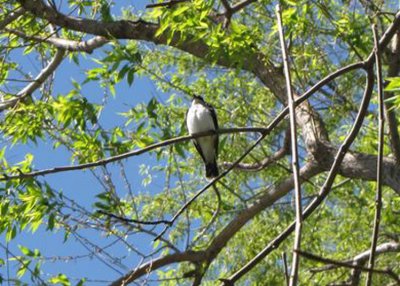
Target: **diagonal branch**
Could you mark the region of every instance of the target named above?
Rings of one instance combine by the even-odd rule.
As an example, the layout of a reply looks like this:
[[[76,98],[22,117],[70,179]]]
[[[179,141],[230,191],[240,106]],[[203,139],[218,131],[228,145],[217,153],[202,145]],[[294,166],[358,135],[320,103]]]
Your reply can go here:
[[[395,94],[391,92],[385,92],[385,116],[388,124],[389,132],[389,136],[391,148],[394,156],[399,164],[400,162],[400,137],[398,129],[398,124],[396,116],[396,111],[392,101],[388,100],[392,98]],[[400,69],[400,31],[397,31],[393,40],[392,50],[388,57],[389,58],[388,63],[389,66],[387,76],[390,77],[394,77],[398,76]]]
[[[238,164],[257,146],[259,145],[261,141],[265,138],[268,133],[264,133],[257,139],[255,143],[250,146],[229,168],[225,170],[206,185],[201,189],[189,200],[179,209],[168,223],[164,229],[154,240],[158,240],[167,230],[167,229],[173,225],[176,220],[184,211],[191,204],[203,193],[212,186],[223,177],[224,177]]]
[[[282,147],[277,151],[273,154],[271,156],[267,157],[260,161],[255,163],[241,163],[236,166],[235,169],[238,170],[250,172],[257,172],[262,170],[281,159],[286,155],[289,153],[290,145],[290,130],[288,129],[286,133]],[[221,165],[226,168],[230,167],[232,164],[232,162],[223,162]]]
[[[31,94],[43,84],[47,79],[57,68],[61,63],[64,58],[65,50],[61,49],[57,49],[57,50],[53,58],[49,63],[39,74],[34,80],[34,81],[30,83],[24,88],[20,91],[17,94],[14,98],[0,102],[0,112],[11,107],[15,106],[18,102],[26,97]]]
[[[150,272],[158,269],[162,267],[173,263],[186,262],[198,263],[203,261],[205,256],[205,251],[185,251],[185,252],[167,255],[152,260],[140,266],[136,269],[124,276],[116,280],[109,285],[112,286],[117,286],[126,285],[130,283],[136,279]]]

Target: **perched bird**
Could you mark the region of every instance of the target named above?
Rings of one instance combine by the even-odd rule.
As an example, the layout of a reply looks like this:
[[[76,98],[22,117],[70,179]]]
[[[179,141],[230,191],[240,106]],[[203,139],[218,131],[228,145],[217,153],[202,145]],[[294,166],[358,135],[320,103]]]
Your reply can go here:
[[[191,135],[202,132],[218,129],[217,117],[214,108],[210,104],[206,103],[202,97],[198,96],[194,96],[190,107],[187,113],[186,121],[189,133]],[[219,173],[217,164],[218,148],[218,140],[219,142],[218,134],[214,134],[209,136],[201,137],[193,139],[193,142],[197,150],[201,156],[205,164],[206,178],[211,179],[218,176]]]

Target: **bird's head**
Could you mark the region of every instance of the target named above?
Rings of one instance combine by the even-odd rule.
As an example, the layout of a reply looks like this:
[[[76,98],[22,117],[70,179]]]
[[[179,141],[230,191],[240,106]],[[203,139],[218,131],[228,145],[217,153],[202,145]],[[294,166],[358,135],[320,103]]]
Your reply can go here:
[[[195,95],[193,96],[193,100],[192,102],[197,104],[198,103],[203,103],[205,102],[203,98],[201,96]]]

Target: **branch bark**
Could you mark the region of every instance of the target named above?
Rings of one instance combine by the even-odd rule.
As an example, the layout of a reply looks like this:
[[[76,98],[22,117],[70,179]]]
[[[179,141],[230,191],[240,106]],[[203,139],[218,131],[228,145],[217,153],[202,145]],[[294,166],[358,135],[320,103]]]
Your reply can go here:
[[[79,52],[85,52],[90,54],[96,49],[104,45],[110,41],[102,36],[96,36],[88,40],[84,41],[78,41],[60,38],[52,36],[48,37],[44,37],[32,35],[28,35],[21,31],[14,29],[4,29],[8,32],[16,35],[24,39],[28,40],[32,40],[38,42],[45,42],[50,44],[58,48],[63,49],[68,51]]]
[[[372,277],[374,268],[375,260],[375,250],[377,245],[378,239],[379,228],[381,216],[382,200],[382,170],[384,139],[384,99],[382,78],[381,61],[381,51],[378,44],[378,37],[376,25],[373,25],[374,44],[377,79],[378,97],[379,128],[378,135],[379,140],[378,147],[377,172],[377,182],[375,204],[375,212],[373,229],[371,241],[371,253],[368,265],[368,268],[372,269],[368,272],[366,282],[366,286],[370,286],[372,282]]]
[[[295,212],[296,216],[295,235],[293,250],[292,267],[289,282],[289,286],[295,286],[298,282],[298,273],[300,257],[297,251],[301,249],[301,238],[303,217],[302,216],[301,189],[299,181],[299,165],[298,156],[297,135],[295,105],[292,87],[288,56],[287,51],[281,14],[281,8],[279,4],[277,4],[276,8],[279,36],[281,45],[281,49],[284,67],[284,71],[285,77],[289,111],[291,142],[291,148],[292,168],[294,180],[295,198]]]
[[[400,243],[396,242],[387,242],[377,246],[376,248],[375,255],[379,255],[391,252],[400,252]],[[371,252],[371,250],[367,250],[367,251],[361,253],[355,256],[354,258],[343,261],[344,263],[349,264],[353,264],[361,265],[365,264],[368,260],[370,256]],[[322,267],[310,270],[312,271],[310,272],[318,272],[331,270],[335,269],[339,266],[335,264],[329,264]]]
[[[247,127],[242,128],[234,128],[224,129],[222,128],[217,131],[212,131],[202,132],[194,135],[190,135],[182,136],[170,139],[150,145],[141,149],[134,150],[121,154],[93,162],[80,164],[73,166],[64,166],[41,170],[28,173],[21,173],[20,171],[18,175],[10,174],[4,174],[0,177],[0,181],[5,181],[14,179],[18,179],[29,178],[51,174],[76,170],[81,170],[101,166],[124,159],[134,156],[137,156],[155,149],[177,143],[186,141],[191,139],[205,136],[216,133],[221,134],[233,133],[248,132],[255,132],[265,134],[265,135],[270,132],[271,128]],[[283,117],[282,115],[280,121]]]

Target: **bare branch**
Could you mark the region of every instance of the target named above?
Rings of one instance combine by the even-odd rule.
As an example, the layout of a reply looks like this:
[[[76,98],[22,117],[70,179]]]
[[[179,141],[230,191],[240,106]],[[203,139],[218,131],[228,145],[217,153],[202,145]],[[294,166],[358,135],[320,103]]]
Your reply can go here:
[[[265,194],[261,197],[250,207],[242,211],[227,225],[224,228],[212,241],[206,251],[196,252],[203,259],[193,260],[194,263],[211,262],[216,257],[229,241],[246,223],[263,210],[287,194],[293,187],[293,178],[290,177],[275,187],[265,192]],[[144,271],[148,263],[140,267],[140,272],[136,273],[135,270],[114,282],[110,285],[120,285],[121,281],[127,284],[142,276],[148,272]],[[316,165],[310,162],[301,168],[301,178],[303,183],[313,176],[321,172],[320,170]],[[169,258],[165,258],[166,262],[162,265],[160,267],[181,261],[172,260]],[[155,270],[154,266],[148,271]],[[163,257],[158,258],[163,260]]]
[[[57,49],[54,57],[49,63],[39,74],[34,81],[30,83],[24,88],[19,92],[17,94],[14,98],[0,102],[0,112],[8,108],[15,106],[19,101],[24,99],[27,96],[31,94],[43,84],[47,79],[57,68],[61,63],[63,59],[65,54],[65,50],[61,49]]]
[[[92,53],[96,49],[104,45],[110,41],[105,38],[100,36],[96,36],[88,40],[84,41],[78,41],[66,39],[55,37],[43,37],[32,35],[28,35],[18,30],[14,29],[4,29],[8,32],[16,35],[27,40],[32,40],[38,42],[45,42],[50,44],[54,46],[68,51],[81,52]]]
[[[301,193],[301,189],[299,179],[299,165],[298,156],[297,135],[295,105],[292,88],[290,71],[287,51],[281,15],[281,8],[278,3],[276,6],[276,11],[281,49],[284,66],[284,71],[286,82],[286,88],[288,101],[291,138],[291,148],[292,168],[294,180],[295,192],[295,202],[296,224],[295,236],[293,248],[293,255],[291,271],[289,282],[290,286],[297,285],[298,277],[298,273],[300,257],[296,251],[301,249],[302,214]]]
[[[400,243],[394,242],[388,242],[377,246],[376,249],[375,254],[378,255],[384,254],[390,252],[400,252]],[[371,250],[366,250],[368,251],[363,252],[351,259],[350,259],[343,261],[344,263],[349,264],[353,264],[362,265],[368,261],[371,253]],[[311,272],[318,272],[332,270],[337,268],[337,264],[329,264],[322,267],[314,269],[311,269]]]
[[[344,267],[352,269],[355,269],[359,271],[370,272],[387,275],[398,282],[400,282],[399,278],[395,275],[393,271],[389,270],[372,269],[367,267],[363,267],[361,266],[348,263],[331,259],[321,257],[314,254],[302,251],[298,251],[300,255],[308,259],[314,260],[320,262],[333,265],[340,267]]]
[[[165,7],[169,8],[175,5],[186,2],[190,2],[192,0],[169,0],[169,1],[158,3],[150,4],[146,5],[146,8],[150,8]]]
[[[289,286],[289,274],[287,260],[287,256],[285,252],[283,252],[282,255],[282,259],[284,267],[284,271],[286,286]]]
[[[373,231],[372,234],[371,253],[368,265],[368,267],[372,270],[368,271],[366,282],[366,286],[370,286],[372,282],[372,277],[375,261],[375,250],[377,245],[380,221],[381,217],[382,199],[382,170],[383,158],[384,136],[384,98],[382,84],[381,54],[378,43],[378,37],[376,25],[373,25],[374,45],[376,62],[377,78],[378,98],[379,120],[379,128],[378,135],[379,139],[378,148],[377,171],[377,182],[375,204],[375,211]]]
[[[282,158],[286,155],[288,154],[290,147],[290,131],[288,128],[288,131],[284,139],[284,141],[283,145],[279,150],[269,157],[264,158],[262,161],[254,163],[241,163],[236,166],[235,169],[243,171],[254,172],[256,172],[264,169]],[[226,168],[230,167],[232,164],[232,162],[223,162],[221,165]]]
[[[0,177],[0,181],[5,181],[13,179],[18,179],[29,178],[62,172],[86,169],[99,166],[103,166],[109,163],[117,161],[142,154],[158,148],[167,146],[173,144],[186,141],[190,139],[201,137],[216,133],[220,134],[237,133],[246,132],[269,133],[270,129],[266,128],[252,127],[244,127],[242,128],[232,128],[224,129],[222,128],[217,131],[209,131],[196,134],[192,135],[183,136],[170,139],[150,145],[141,149],[138,149],[114,156],[96,161],[95,162],[85,163],[73,166],[64,166],[41,170],[28,173],[21,173],[17,175],[9,174],[3,174],[3,177]],[[277,123],[285,117],[281,115],[280,119]]]

